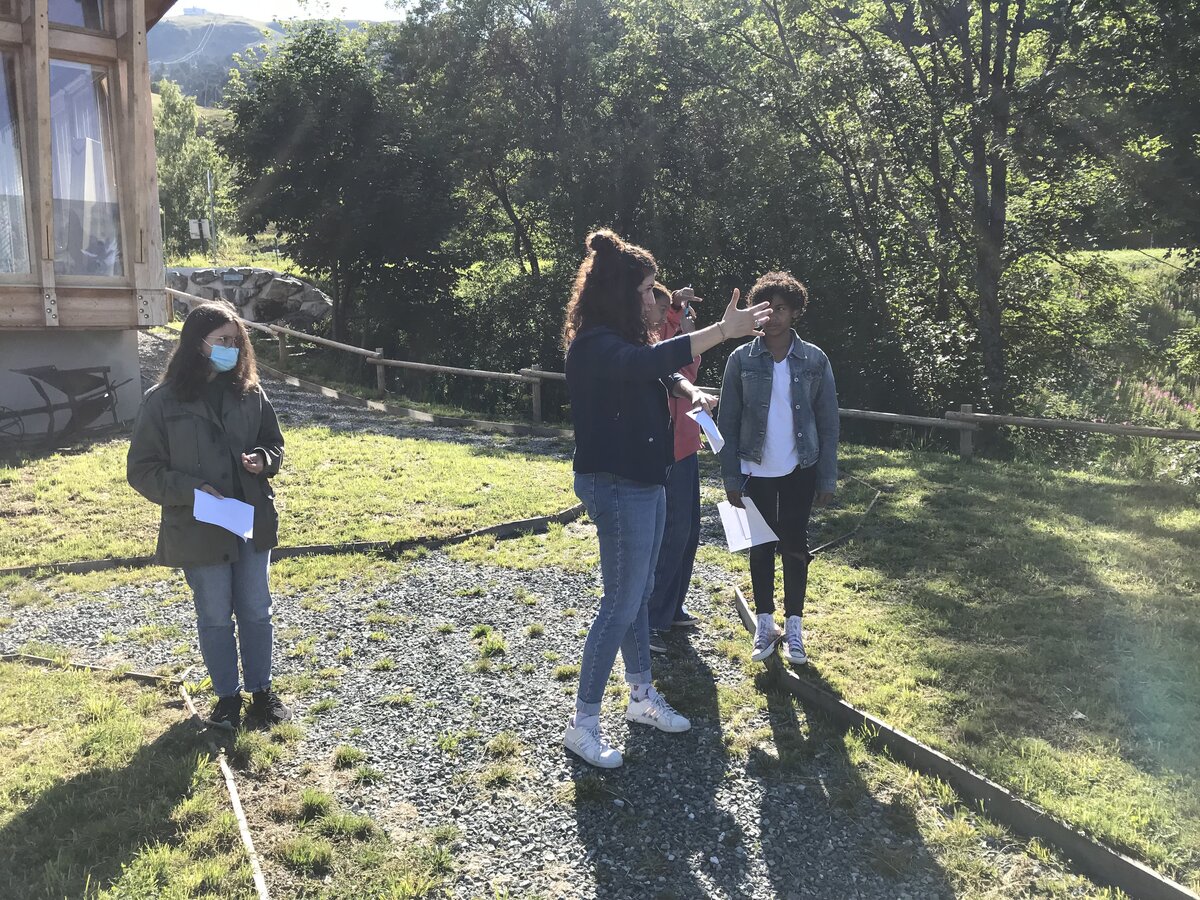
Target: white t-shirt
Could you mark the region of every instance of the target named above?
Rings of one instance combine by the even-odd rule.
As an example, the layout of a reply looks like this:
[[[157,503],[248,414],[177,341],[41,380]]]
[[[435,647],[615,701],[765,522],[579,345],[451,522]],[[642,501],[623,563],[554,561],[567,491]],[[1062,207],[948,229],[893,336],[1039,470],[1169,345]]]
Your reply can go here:
[[[772,478],[786,476],[800,464],[794,428],[791,397],[791,374],[789,360],[790,355],[773,365],[772,388],[761,460],[758,464],[747,460],[741,460],[741,472],[747,475]]]

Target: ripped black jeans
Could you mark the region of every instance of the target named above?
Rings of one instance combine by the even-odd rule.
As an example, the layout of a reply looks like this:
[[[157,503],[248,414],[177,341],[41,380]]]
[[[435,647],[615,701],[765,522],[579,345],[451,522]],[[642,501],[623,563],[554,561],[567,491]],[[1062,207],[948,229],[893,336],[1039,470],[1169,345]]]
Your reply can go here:
[[[817,466],[797,468],[785,476],[774,478],[749,476],[742,493],[751,498],[769,526],[779,536],[779,541],[761,544],[750,548],[749,560],[756,613],[774,613],[775,558],[777,547],[782,560],[784,591],[784,609],[787,616],[801,616],[804,608],[810,559],[807,542],[807,530],[815,493]]]

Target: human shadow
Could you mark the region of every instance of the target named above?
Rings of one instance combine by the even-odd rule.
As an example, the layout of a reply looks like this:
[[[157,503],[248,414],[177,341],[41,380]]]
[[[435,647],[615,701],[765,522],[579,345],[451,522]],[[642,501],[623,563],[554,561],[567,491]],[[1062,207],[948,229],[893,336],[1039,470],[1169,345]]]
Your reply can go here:
[[[28,808],[18,813],[0,829],[0,897],[57,900],[66,897],[77,897],[108,886],[144,847],[169,840],[176,829],[169,816],[175,805],[189,794],[198,754],[206,751],[193,723],[180,721],[134,753],[127,763],[118,768],[97,767],[42,791]]]
[[[598,897],[667,898],[700,898],[712,895],[709,879],[736,894],[746,866],[745,854],[736,852],[737,841],[719,842],[718,837],[739,835],[742,829],[729,809],[727,776],[732,766],[722,727],[716,676],[699,651],[683,635],[671,634],[668,658],[654,657],[654,681],[662,693],[693,725],[684,734],[667,734],[636,724],[612,733],[612,738],[625,738],[625,764],[606,773],[572,758],[572,775],[575,787],[574,808],[579,839],[585,845]]]
[[[788,898],[804,892],[821,896],[893,896],[901,893],[928,898],[955,897],[949,878],[926,848],[917,825],[916,812],[899,793],[884,801],[872,790],[853,759],[846,739],[850,729],[832,719],[816,705],[796,698],[774,675],[787,664],[775,656],[755,680],[766,698],[773,750],[752,749],[746,772],[761,783],[760,829],[763,855],[775,897]],[[811,663],[798,671],[811,686],[836,698],[836,693]]]

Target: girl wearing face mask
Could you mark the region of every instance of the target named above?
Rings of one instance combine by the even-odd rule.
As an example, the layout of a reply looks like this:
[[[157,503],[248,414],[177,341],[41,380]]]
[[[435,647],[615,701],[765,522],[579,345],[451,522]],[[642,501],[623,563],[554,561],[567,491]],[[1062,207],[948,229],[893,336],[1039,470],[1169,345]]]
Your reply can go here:
[[[270,480],[280,469],[284,443],[274,410],[259,385],[253,349],[244,326],[228,303],[214,302],[195,306],[184,322],[178,344],[159,383],[147,391],[135,423],[127,461],[127,480],[136,491],[163,508],[155,558],[159,564],[182,568],[194,596],[201,653],[218,700],[205,720],[211,725],[235,731],[242,724],[242,687],[253,696],[246,717],[269,726],[292,718],[271,686],[273,630],[268,575],[270,550],[277,545],[278,522]],[[254,508],[253,538],[247,542],[217,526],[197,521],[193,515],[194,491],[242,500]],[[243,678],[238,678],[239,643]]]

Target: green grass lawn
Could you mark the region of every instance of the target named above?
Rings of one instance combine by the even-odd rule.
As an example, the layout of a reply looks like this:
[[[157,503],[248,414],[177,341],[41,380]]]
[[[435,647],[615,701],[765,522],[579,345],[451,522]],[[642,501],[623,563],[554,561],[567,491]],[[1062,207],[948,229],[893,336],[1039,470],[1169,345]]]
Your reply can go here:
[[[255,897],[252,877],[218,770],[179,703],[170,694],[80,671],[60,671],[0,662],[0,847],[0,896],[15,898],[64,897],[112,900],[131,898],[218,897],[227,900]]]
[[[1200,886],[1200,614],[1200,516],[1196,488],[987,460],[965,463],[943,454],[846,446],[843,469],[886,491],[855,540],[820,557],[812,567],[807,625],[812,673],[854,704],[926,741],[1069,821],[1196,889]],[[286,543],[441,535],[562,508],[573,502],[567,462],[428,442],[338,434],[313,428],[289,430],[289,455],[278,483]],[[124,444],[113,443],[0,471],[0,556],[17,563],[148,552],[154,532],[154,509],[123,485]],[[455,558],[520,568],[551,565],[584,572],[596,563],[594,537],[578,524],[514,541],[477,540],[451,550]],[[850,529],[873,493],[859,483],[847,482],[835,509],[821,515],[822,539]],[[288,576],[296,590],[317,591],[324,581],[354,574],[363,557],[298,565]],[[749,593],[746,557],[705,546],[700,560],[720,567]],[[748,641],[730,612],[725,627],[730,657],[739,659]],[[719,495],[710,458],[705,459],[705,514]],[[30,584],[24,602],[46,602]]]
[[[935,746],[1062,817],[1195,888],[1200,887],[1200,605],[1200,515],[1195,488],[1000,462],[962,463],[951,456],[847,447],[842,468],[888,490],[856,539],[813,563],[805,624],[814,670],[848,701]],[[868,499],[868,492],[851,484],[823,537],[844,531]],[[707,548],[701,556],[728,569],[751,594],[745,556]],[[718,500],[716,487],[708,487],[705,500]]]
[[[362,540],[397,540],[446,536],[491,524],[555,512],[574,504],[567,462],[508,451],[374,435],[341,433],[318,427],[287,428],[285,466],[275,482],[281,519],[281,542],[284,546]],[[113,440],[80,452],[57,454],[0,469],[0,511],[5,525],[0,532],[0,557],[9,567],[86,559],[143,555],[153,552],[159,509],[134,492],[125,482],[126,440]]]

